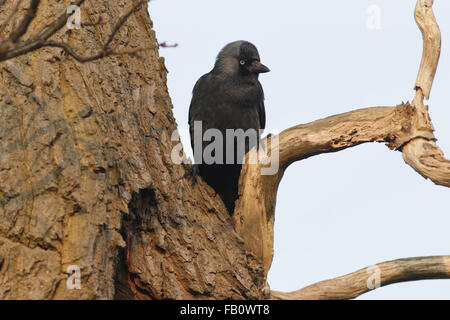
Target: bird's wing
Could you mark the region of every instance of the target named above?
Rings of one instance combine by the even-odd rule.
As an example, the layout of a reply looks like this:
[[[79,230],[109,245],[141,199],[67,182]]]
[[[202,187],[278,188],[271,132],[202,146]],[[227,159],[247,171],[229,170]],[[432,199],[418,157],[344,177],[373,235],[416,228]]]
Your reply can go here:
[[[189,109],[188,122],[188,123],[191,127],[192,123],[191,124],[195,111],[195,100],[197,97],[198,88],[200,85],[200,83],[205,76],[205,75],[198,79],[192,91],[192,97]]]
[[[261,100],[259,104],[259,109],[258,111],[259,113],[260,129],[265,129],[266,121],[266,117],[264,101],[264,95],[262,85],[261,85],[258,80],[258,85],[261,91]]]
[[[194,139],[193,141],[194,133],[193,134],[194,127],[194,122],[198,117],[198,113],[201,112],[201,104],[200,100],[204,97],[201,96],[202,93],[207,92],[206,88],[208,80],[207,79],[209,74],[207,73],[198,79],[193,89],[192,93],[192,97],[189,109],[188,120],[189,127],[191,139],[191,146],[194,150]]]
[[[264,101],[261,101],[259,107],[259,115],[260,125],[260,129],[265,129],[266,120],[265,109]]]

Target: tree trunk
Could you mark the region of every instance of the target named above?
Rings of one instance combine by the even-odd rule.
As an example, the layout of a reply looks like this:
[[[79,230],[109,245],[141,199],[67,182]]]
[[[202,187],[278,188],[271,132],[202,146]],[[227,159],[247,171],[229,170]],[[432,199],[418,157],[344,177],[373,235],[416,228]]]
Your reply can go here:
[[[164,298],[260,298],[265,279],[262,263],[247,251],[220,199],[211,188],[201,181],[192,187],[184,177],[185,169],[171,160],[172,148],[179,142],[171,140],[172,133],[177,129],[166,85],[166,72],[163,59],[158,56],[158,47],[146,5],[128,20],[116,35],[118,48],[154,47],[136,55],[120,55],[84,64],[77,62],[57,48],[46,48],[3,62],[1,66],[0,105],[0,299],[98,299],[129,298],[133,299]],[[104,24],[69,31],[65,27],[56,34],[56,39],[70,44],[81,52],[92,55],[105,43],[113,25],[132,5],[124,0],[85,2],[81,8],[81,22],[95,22],[100,15]],[[66,9],[70,2],[41,1],[37,14],[24,37],[31,35]],[[9,1],[1,7],[0,21],[4,21],[14,4]],[[80,271],[80,283],[76,286],[76,270]],[[4,33],[12,31],[8,25]]]

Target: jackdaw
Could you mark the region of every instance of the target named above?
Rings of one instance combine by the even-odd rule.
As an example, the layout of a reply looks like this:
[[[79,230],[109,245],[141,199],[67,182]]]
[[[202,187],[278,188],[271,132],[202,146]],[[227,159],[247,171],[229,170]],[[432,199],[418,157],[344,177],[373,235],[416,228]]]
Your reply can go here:
[[[194,151],[195,164],[189,173],[194,183],[198,173],[220,196],[232,216],[238,195],[238,184],[242,161],[242,149],[246,153],[260,141],[260,133],[266,125],[263,88],[258,80],[258,74],[271,71],[261,63],[259,54],[256,47],[252,43],[245,41],[237,41],[228,44],[219,52],[213,69],[198,80],[193,89],[193,94],[189,110],[189,122],[191,141],[191,145]],[[235,130],[235,135],[227,137],[227,129]],[[246,133],[246,138],[242,140],[242,132]],[[219,147],[222,140],[224,147]],[[222,138],[218,138],[217,134],[220,134]]]

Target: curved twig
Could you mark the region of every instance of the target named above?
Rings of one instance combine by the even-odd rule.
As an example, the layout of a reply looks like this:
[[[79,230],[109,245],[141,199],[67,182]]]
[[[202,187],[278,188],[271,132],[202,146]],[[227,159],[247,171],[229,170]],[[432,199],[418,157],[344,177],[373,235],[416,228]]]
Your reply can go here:
[[[13,8],[13,9],[9,15],[2,23],[0,26],[0,35],[6,27],[18,11],[19,8],[21,4],[22,0],[18,0]]]
[[[131,55],[136,54],[143,51],[154,49],[156,45],[152,47],[147,47],[137,48],[120,51],[115,50],[107,48],[103,48],[99,53],[89,56],[82,56],[75,52],[73,48],[69,44],[50,40],[42,44],[42,47],[48,46],[49,47],[57,47],[62,49],[69,55],[79,62],[86,63],[84,62],[89,62],[101,59],[105,57],[115,55],[113,56],[122,55]]]
[[[283,300],[322,299],[352,299],[373,289],[395,283],[410,281],[430,279],[450,279],[450,256],[432,256],[430,257],[421,257],[401,259],[380,263],[357,271],[347,275],[332,279],[319,282],[294,292],[284,293],[271,290],[270,299]]]
[[[130,16],[139,11],[147,1],[141,0],[134,4],[130,10],[124,15],[120,19],[113,27],[112,31],[104,44],[98,53],[90,56],[82,56],[76,53],[76,50],[68,44],[48,39],[65,26],[70,14],[66,11],[60,15],[57,19],[48,24],[44,25],[38,33],[32,36],[28,40],[15,43],[26,31],[29,25],[34,18],[38,5],[40,1],[32,0],[29,8],[18,29],[14,30],[8,38],[0,43],[0,61],[10,59],[43,47],[58,47],[62,49],[76,60],[80,62],[88,62],[100,59],[112,55],[135,54],[141,51],[150,49],[144,48],[116,51],[110,46],[119,29],[123,26]],[[73,4],[80,7],[84,0],[77,0]],[[95,23],[97,26],[99,23]]]
[[[429,97],[433,81],[436,71],[440,55],[441,41],[441,36],[440,31],[432,10],[433,0],[418,0],[415,9],[414,18],[422,34],[423,42],[423,50],[421,63],[415,85],[415,90],[421,89],[426,99],[429,99]]]
[[[22,37],[26,32],[28,28],[35,16],[40,2],[39,0],[31,0],[30,5],[30,6],[27,10],[21,22],[16,29],[12,31],[10,35],[8,40],[14,43]]]

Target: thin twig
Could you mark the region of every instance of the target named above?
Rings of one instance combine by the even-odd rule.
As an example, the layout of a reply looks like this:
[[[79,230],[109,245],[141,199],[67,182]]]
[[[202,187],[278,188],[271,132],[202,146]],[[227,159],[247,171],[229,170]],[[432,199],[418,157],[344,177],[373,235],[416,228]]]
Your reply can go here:
[[[178,47],[178,43],[170,44],[166,44],[168,43],[164,41],[164,42],[159,43],[158,46],[164,48],[174,48]]]
[[[31,22],[35,17],[40,0],[31,0],[30,5],[30,6],[27,10],[22,20],[19,25],[16,29],[12,31],[10,35],[6,41],[9,41],[13,43],[17,42],[26,32]]]
[[[58,47],[62,49],[76,60],[83,63],[88,62],[94,61],[108,56],[115,55],[136,54],[136,53],[152,49],[155,47],[138,48],[120,51],[116,51],[112,49],[103,50],[96,54],[89,56],[84,57],[76,53],[72,47],[68,43],[58,42],[50,40],[42,44],[42,47],[48,46],[49,47]]]
[[[132,14],[136,13],[147,1],[141,0],[129,10],[126,14],[122,16],[113,28],[111,33],[99,53],[86,57],[80,56],[68,43],[47,40],[66,24],[69,15],[66,11],[53,21],[44,25],[37,34],[33,36],[29,39],[13,47],[8,46],[7,49],[2,50],[2,45],[4,42],[0,43],[0,62],[32,51],[44,47],[57,47],[61,48],[67,53],[79,62],[87,62],[97,60],[104,57],[112,55],[135,54],[142,51],[148,50],[153,48],[141,48],[125,50],[118,52],[114,51],[115,47],[111,48],[110,45],[116,34]],[[28,14],[26,18],[22,21],[21,25],[28,26],[34,16],[32,14]],[[93,25],[104,24],[101,21],[101,16],[96,23],[84,25]],[[79,0],[73,4],[79,6],[85,1],[83,0]],[[34,2],[39,0],[31,0]]]

